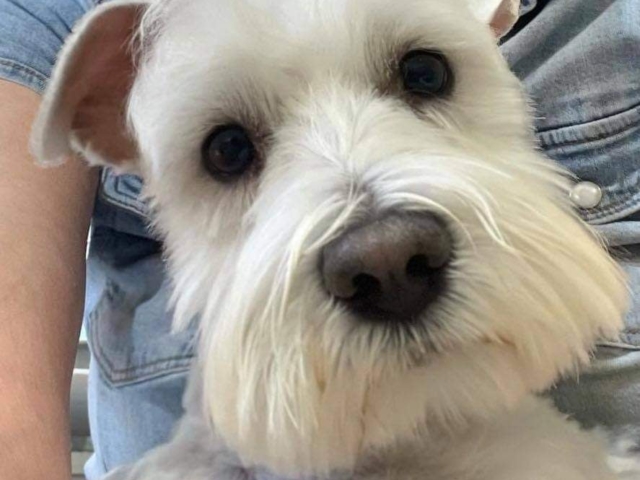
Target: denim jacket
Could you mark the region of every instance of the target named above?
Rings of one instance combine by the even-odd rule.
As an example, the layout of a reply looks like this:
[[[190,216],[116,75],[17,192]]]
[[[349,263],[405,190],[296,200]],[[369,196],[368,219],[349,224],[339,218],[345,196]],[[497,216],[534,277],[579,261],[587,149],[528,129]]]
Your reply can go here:
[[[625,248],[621,257],[635,292],[640,292],[640,125],[640,0],[527,0],[522,3],[522,16],[516,31],[502,45],[502,51],[530,95],[536,116],[535,125],[540,148],[575,174],[577,192],[586,185],[592,189],[586,204],[578,194],[576,205],[584,219],[599,227],[612,245]],[[92,435],[96,453],[87,466],[87,478],[94,479],[115,466],[132,461],[149,448],[166,439],[181,411],[181,395],[193,350],[194,330],[174,335],[170,333],[171,312],[167,303],[170,286],[164,273],[160,244],[147,227],[148,206],[140,199],[141,179],[130,175],[116,175],[106,168],[102,173],[92,224],[85,319],[92,355],[89,392]],[[99,0],[0,0],[0,77],[40,92],[44,89],[59,48],[76,20]],[[634,305],[627,321],[628,328],[619,343],[606,345],[607,352],[591,373],[583,375],[580,390],[571,381],[560,385],[554,394],[559,405],[587,422],[640,422],[639,408],[633,408],[634,398],[640,398],[640,340],[640,306]],[[619,388],[621,378],[625,378],[624,388]]]

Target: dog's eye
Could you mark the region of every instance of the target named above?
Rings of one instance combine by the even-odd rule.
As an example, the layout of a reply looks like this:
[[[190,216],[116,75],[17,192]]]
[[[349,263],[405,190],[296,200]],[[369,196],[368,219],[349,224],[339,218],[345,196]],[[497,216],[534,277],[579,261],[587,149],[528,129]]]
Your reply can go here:
[[[255,148],[247,132],[241,127],[237,125],[227,125],[215,129],[207,138],[204,142],[201,149],[203,166],[213,177],[221,181],[232,180],[241,175],[251,166],[255,156]]]
[[[412,94],[427,97],[441,96],[449,92],[453,77],[451,70],[444,56],[438,52],[426,50],[414,50],[406,54],[400,62],[400,70],[405,90]]]

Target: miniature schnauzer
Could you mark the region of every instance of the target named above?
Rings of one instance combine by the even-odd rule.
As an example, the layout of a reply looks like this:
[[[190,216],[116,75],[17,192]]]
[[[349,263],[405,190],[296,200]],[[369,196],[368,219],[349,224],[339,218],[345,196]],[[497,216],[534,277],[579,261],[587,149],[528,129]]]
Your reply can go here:
[[[569,175],[537,151],[527,103],[520,84],[501,57],[496,41],[516,22],[518,0],[118,0],[101,5],[83,20],[62,51],[34,129],[32,148],[39,161],[53,163],[77,152],[91,163],[140,174],[167,252],[168,269],[174,283],[175,329],[199,319],[200,345],[185,399],[186,413],[171,441],[106,477],[112,480],[217,480],[273,478],[476,480],[614,480],[606,440],[568,420],[537,394],[588,362],[596,339],[616,337],[628,302],[624,277],[596,236],[569,205]]]

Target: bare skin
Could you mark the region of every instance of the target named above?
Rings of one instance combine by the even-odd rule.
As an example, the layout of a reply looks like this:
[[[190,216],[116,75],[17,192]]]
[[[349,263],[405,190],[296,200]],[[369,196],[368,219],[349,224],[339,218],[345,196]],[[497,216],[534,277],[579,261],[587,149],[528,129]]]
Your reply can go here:
[[[0,80],[0,223],[0,416],[0,478],[16,480],[66,480],[70,479],[68,403],[71,376],[81,321],[84,298],[86,241],[98,175],[77,159],[72,159],[60,167],[44,169],[36,165],[27,150],[30,127],[40,102],[38,95],[24,87]]]

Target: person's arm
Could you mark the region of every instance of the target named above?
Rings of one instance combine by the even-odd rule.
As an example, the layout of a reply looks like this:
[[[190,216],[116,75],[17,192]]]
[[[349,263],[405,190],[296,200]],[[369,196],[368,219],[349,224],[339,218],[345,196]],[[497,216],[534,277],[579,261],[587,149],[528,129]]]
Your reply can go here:
[[[66,480],[70,478],[69,451],[70,447],[68,410],[69,390],[84,300],[85,262],[86,242],[96,184],[96,174],[76,158],[57,168],[42,168],[36,165],[28,150],[30,128],[41,98],[25,87],[0,80],[0,212],[0,478],[16,480]]]

